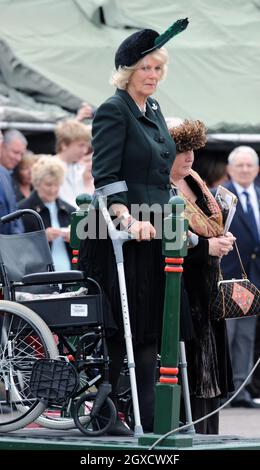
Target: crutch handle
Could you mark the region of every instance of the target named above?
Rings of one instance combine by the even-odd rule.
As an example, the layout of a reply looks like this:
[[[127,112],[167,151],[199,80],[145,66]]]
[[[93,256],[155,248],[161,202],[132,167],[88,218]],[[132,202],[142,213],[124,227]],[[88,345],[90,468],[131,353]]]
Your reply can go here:
[[[116,181],[118,182],[111,183],[101,187],[97,188],[96,188],[94,196],[100,197],[105,197],[122,192],[125,192],[129,190],[125,181]]]

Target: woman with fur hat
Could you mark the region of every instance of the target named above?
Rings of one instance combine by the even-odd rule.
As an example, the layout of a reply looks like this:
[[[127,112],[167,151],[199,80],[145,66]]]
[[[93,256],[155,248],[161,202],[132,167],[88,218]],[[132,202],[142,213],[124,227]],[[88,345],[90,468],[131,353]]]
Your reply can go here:
[[[93,122],[93,171],[95,188],[124,179],[128,187],[128,192],[113,195],[108,198],[108,205],[120,222],[121,227],[130,232],[135,239],[124,246],[125,271],[132,333],[133,339],[141,420],[144,431],[148,432],[153,430],[154,399],[158,346],[160,340],[164,295],[164,266],[161,241],[154,225],[155,211],[160,211],[162,221],[164,205],[168,203],[170,188],[169,179],[170,171],[175,155],[175,145],[168,132],[167,126],[158,103],[151,96],[156,90],[159,83],[166,75],[168,59],[167,50],[162,46],[172,37],[186,28],[188,20],[179,20],[162,35],[153,30],[146,29],[133,33],[119,46],[115,56],[115,72],[111,80],[116,88],[116,93],[101,105],[96,112]],[[117,270],[111,241],[107,239],[87,239],[80,247],[80,267],[87,270],[88,274],[101,282],[107,298],[110,312],[116,325],[116,330],[107,337],[111,365],[110,370],[110,380],[114,397],[125,354],[124,330],[122,320],[120,295],[117,276]],[[118,420],[109,433],[115,435],[128,434],[129,430]],[[140,212],[140,206],[146,207],[146,214]]]
[[[198,174],[192,168],[194,157],[193,151],[204,146],[206,141],[206,130],[204,124],[200,121],[185,120],[180,124],[169,129],[170,133],[176,144],[176,157],[171,170],[171,180],[172,188],[186,201],[185,215],[189,222],[193,244],[185,258],[183,276],[185,289],[187,293],[194,331],[192,339],[185,342],[186,348],[192,412],[194,421],[219,408],[220,398],[233,390],[232,375],[226,333],[225,320],[215,321],[211,320],[210,309],[211,302],[216,294],[219,271],[219,262],[221,257],[227,255],[231,249],[235,239],[231,233],[223,235],[222,215],[218,205],[213,196]],[[211,417],[195,425],[197,432],[202,434],[218,434],[218,412]]]

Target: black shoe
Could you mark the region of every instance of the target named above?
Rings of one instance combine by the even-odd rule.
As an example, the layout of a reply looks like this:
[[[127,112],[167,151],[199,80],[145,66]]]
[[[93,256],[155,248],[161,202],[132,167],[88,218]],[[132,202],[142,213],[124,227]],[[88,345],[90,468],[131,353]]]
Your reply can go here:
[[[231,401],[230,406],[233,407],[238,407],[260,409],[260,404],[256,403],[252,400],[248,400],[243,399],[239,400]]]
[[[119,419],[117,419],[114,425],[111,426],[107,432],[107,435],[114,436],[126,436],[131,437],[129,436],[134,436],[134,432],[129,428]]]

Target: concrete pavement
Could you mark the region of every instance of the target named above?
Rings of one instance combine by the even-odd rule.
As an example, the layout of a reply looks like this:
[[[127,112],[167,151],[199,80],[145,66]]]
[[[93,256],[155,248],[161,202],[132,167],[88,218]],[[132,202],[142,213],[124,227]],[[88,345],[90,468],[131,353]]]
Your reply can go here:
[[[260,438],[260,409],[236,408],[230,408],[223,409],[220,413],[220,435],[235,435],[243,437],[251,437]]]

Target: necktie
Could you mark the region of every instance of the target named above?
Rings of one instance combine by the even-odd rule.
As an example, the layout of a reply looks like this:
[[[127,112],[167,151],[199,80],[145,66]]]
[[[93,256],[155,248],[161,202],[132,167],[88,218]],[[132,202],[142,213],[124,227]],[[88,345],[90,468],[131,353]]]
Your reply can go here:
[[[259,234],[257,225],[253,209],[252,205],[251,205],[249,193],[247,191],[243,191],[243,193],[246,197],[247,212],[246,214],[248,218],[249,223],[254,236],[255,242],[258,243],[259,243]]]

